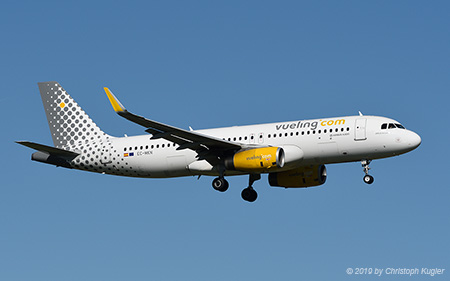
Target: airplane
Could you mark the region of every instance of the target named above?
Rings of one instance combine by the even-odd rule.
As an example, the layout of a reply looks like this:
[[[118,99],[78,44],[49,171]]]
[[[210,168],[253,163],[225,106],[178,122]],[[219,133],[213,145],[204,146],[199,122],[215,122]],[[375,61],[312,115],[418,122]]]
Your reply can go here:
[[[212,187],[222,193],[230,186],[225,176],[249,175],[249,185],[242,191],[241,196],[245,201],[254,202],[257,198],[257,193],[253,187],[254,182],[261,179],[261,174],[268,174],[269,185],[274,187],[295,188],[302,188],[322,185],[326,182],[327,172],[325,165],[330,164],[350,162],[361,162],[364,173],[363,181],[371,185],[375,179],[369,173],[369,165],[372,160],[396,156],[415,150],[421,143],[421,137],[391,118],[362,115],[327,118],[199,130],[177,128],[133,114],[126,109],[107,87],[103,88],[115,112],[122,117],[145,128],[146,135],[136,136],[113,137],[102,131],[57,81],[38,83],[54,146],[49,146],[28,141],[16,141],[20,144],[36,150],[32,155],[32,160],[67,168],[120,176],[151,178],[165,178],[189,176],[213,176]]]

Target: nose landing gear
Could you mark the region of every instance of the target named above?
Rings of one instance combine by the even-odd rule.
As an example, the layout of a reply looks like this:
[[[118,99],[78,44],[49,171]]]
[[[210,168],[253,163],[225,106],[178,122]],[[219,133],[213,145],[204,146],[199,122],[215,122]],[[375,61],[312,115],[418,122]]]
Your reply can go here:
[[[368,184],[372,184],[374,180],[373,176],[369,175],[365,175],[363,178],[363,181]]]
[[[374,180],[373,176],[369,175],[369,171],[370,169],[369,165],[371,161],[372,160],[362,160],[361,162],[365,175],[363,178],[363,181],[368,184],[372,184],[374,181]]]

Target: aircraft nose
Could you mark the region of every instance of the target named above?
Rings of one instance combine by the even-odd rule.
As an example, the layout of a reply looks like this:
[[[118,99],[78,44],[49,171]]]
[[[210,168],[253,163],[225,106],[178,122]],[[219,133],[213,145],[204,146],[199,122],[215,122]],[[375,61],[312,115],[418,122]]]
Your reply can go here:
[[[408,138],[408,146],[410,146],[412,150],[413,149],[417,148],[421,143],[421,137],[416,133],[411,131],[410,134],[410,136]]]

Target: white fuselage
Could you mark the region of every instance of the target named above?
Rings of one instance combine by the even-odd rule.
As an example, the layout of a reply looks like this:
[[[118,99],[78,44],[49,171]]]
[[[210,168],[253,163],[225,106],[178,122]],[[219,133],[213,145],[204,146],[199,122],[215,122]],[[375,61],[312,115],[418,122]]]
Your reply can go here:
[[[326,164],[378,159],[399,155],[415,149],[420,143],[420,137],[414,132],[398,127],[389,128],[389,124],[398,124],[398,122],[389,118],[373,116],[349,116],[343,117],[318,119],[255,125],[220,128],[194,131],[201,134],[211,136],[240,144],[264,146],[275,146],[279,147],[288,146],[299,148],[303,153],[303,159],[296,164],[303,166],[307,165]],[[151,134],[131,137],[108,137],[106,141],[102,141],[95,143],[80,144],[76,149],[82,153],[71,161],[71,167],[79,169],[117,175],[140,177],[159,178],[198,175],[207,175],[216,176],[220,174],[217,168],[210,165],[207,161],[198,159],[198,152],[185,148],[180,150],[178,145],[164,139],[152,139]],[[226,171],[224,175],[243,174],[242,172]],[[383,124],[387,124],[386,128],[381,129]]]

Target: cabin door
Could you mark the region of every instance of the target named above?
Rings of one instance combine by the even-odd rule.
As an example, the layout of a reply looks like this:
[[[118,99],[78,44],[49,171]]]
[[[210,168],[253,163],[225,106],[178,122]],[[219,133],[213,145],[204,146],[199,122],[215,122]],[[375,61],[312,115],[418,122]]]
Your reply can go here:
[[[356,120],[355,125],[355,141],[360,141],[365,140],[367,139],[366,134],[366,127],[367,119],[365,118],[360,118]]]

